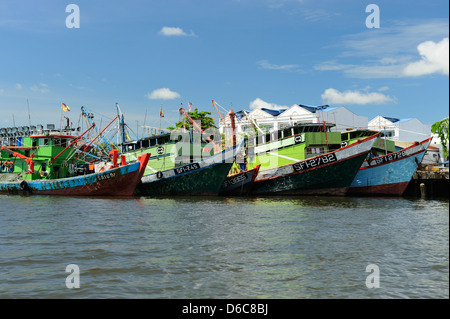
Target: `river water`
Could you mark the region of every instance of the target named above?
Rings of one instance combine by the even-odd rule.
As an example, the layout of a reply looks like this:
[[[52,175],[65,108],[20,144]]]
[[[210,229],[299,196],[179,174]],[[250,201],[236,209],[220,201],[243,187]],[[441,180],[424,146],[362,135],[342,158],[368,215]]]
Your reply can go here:
[[[313,197],[217,198],[204,197],[184,198],[85,198],[0,195],[0,298],[132,298],[173,299],[210,298],[218,299],[239,298],[295,299],[326,298],[449,298],[449,201],[398,198]],[[66,269],[67,265],[74,265],[80,270]],[[79,288],[73,287],[78,280]]]

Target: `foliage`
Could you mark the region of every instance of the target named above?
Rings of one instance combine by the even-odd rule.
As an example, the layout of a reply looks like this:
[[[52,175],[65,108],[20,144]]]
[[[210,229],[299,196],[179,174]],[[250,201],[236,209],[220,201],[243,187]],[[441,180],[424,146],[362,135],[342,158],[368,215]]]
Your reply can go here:
[[[449,118],[447,118],[433,124],[431,128],[431,131],[436,134],[437,134],[440,139],[443,148],[444,158],[448,158],[449,154],[448,146],[449,140]]]
[[[212,112],[202,111],[204,112],[199,112],[197,108],[192,112],[187,112],[188,115],[195,121],[201,121],[201,126],[202,130],[205,130],[211,127],[215,127],[214,123],[214,119],[210,117],[211,113]],[[175,128],[171,126],[172,127],[167,127],[167,129],[172,130],[176,128],[184,128],[188,130],[190,130],[190,128],[192,124],[188,118],[184,117],[183,118],[183,119],[175,124],[176,126]]]

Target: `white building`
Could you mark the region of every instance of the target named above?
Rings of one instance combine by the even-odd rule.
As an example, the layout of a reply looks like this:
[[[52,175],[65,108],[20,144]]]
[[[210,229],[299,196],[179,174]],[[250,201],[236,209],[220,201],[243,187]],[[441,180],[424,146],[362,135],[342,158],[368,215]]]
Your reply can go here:
[[[428,138],[432,135],[431,130],[431,125],[421,123],[418,119],[414,118],[403,119],[393,118],[389,117],[377,116],[368,123],[368,128],[374,130],[380,131],[382,136],[386,136],[386,138],[396,141],[402,141],[409,142],[420,141],[424,140]]]
[[[268,109],[270,108],[257,108],[251,111],[242,111],[236,112],[236,121],[235,119],[236,130],[238,134],[252,131],[255,124],[263,131],[274,131],[294,124],[303,122],[310,123],[322,123],[324,122],[337,124],[332,130],[337,131],[344,131],[349,128],[368,128],[368,118],[364,116],[360,116],[355,114],[344,107],[329,107],[328,105],[313,107],[314,106],[294,105],[288,108]],[[223,132],[224,128],[231,129],[230,117],[226,117],[225,124],[220,123],[220,131]]]
[[[394,140],[397,147],[402,148],[410,146],[414,141],[422,141],[430,137],[434,137],[431,142],[423,159],[422,164],[427,165],[437,165],[445,161],[443,154],[443,148],[437,135],[431,132],[431,125],[423,124],[417,118],[402,119],[379,116],[377,116],[369,122],[369,129],[377,130],[381,132],[380,136],[384,136],[385,133],[387,139]]]

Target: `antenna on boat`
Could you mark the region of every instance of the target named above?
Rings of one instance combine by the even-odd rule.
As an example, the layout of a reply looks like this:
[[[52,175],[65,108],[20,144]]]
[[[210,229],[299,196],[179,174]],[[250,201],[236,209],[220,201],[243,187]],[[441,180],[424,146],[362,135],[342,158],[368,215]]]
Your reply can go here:
[[[31,126],[31,119],[30,108],[28,99],[27,98],[28,111],[29,123],[30,128]]]
[[[144,118],[143,127],[142,125],[143,129],[143,137],[145,133],[145,128],[144,128],[146,123],[147,111],[147,107],[146,109]]]
[[[87,120],[90,125],[94,124],[93,117],[94,119],[94,117],[93,113],[88,113],[85,107],[83,106],[81,106],[81,112],[82,114]],[[110,145],[102,135],[101,137],[102,139],[109,150],[110,152],[112,149],[112,147]],[[94,127],[96,132],[97,134],[98,132],[98,131],[97,127]],[[114,120],[118,118],[118,116],[117,115],[114,119]],[[104,129],[103,131],[99,134],[100,136],[102,132],[103,134]],[[108,124],[107,128],[109,126]]]
[[[126,134],[125,133],[125,129],[124,116],[120,109],[119,105],[116,101],[116,106],[118,121],[118,127],[121,134],[122,142],[122,152],[125,152],[125,146],[124,146]],[[117,141],[119,138],[119,136],[117,136]],[[116,143],[119,144],[119,141]]]
[[[163,114],[162,110],[162,106],[163,104],[161,103],[160,111],[160,115],[159,117],[160,121],[159,126],[159,134],[163,133],[161,131],[161,122]],[[182,103],[181,104],[182,106]]]
[[[225,121],[216,105],[218,103],[214,100],[212,100],[212,103],[216,109],[221,120],[224,125],[225,125]]]

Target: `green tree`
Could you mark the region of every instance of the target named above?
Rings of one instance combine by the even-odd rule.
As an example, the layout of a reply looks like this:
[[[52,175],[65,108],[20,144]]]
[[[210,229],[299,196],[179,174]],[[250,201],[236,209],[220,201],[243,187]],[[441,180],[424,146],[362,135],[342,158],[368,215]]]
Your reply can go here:
[[[431,130],[433,133],[437,134],[441,142],[443,148],[444,158],[448,158],[449,154],[449,151],[447,146],[449,142],[449,118],[446,118],[441,121],[436,122],[432,125]]]
[[[197,108],[192,112],[187,112],[188,115],[195,121],[201,121],[201,126],[202,130],[205,130],[211,127],[215,127],[214,119],[208,115],[211,115],[211,112],[203,111],[204,112],[199,112]],[[190,129],[192,125],[191,121],[185,117],[183,117],[183,119],[175,124],[176,126],[175,128],[171,126],[166,129],[172,130],[176,128],[184,128],[188,130],[190,130]]]

